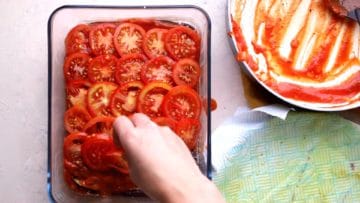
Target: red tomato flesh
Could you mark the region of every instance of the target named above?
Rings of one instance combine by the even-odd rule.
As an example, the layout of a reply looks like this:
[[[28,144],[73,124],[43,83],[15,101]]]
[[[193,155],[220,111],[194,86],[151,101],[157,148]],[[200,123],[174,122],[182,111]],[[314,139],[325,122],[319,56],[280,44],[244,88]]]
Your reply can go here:
[[[200,130],[200,124],[199,120],[195,119],[182,119],[178,124],[176,128],[176,132],[178,136],[182,138],[182,139],[188,147],[191,150],[195,149],[197,143]]]
[[[198,60],[200,51],[200,41],[201,43],[200,37],[197,32],[192,29],[188,27],[183,26],[179,26],[169,30],[165,38],[165,47],[170,56],[174,59],[177,60],[184,58],[191,58],[197,60]]]
[[[80,24],[75,27],[71,29],[65,40],[66,51],[67,55],[68,55],[79,52],[80,53],[89,53],[91,52],[89,42],[89,38],[90,26],[84,24]]]
[[[143,48],[146,55],[150,58],[154,58],[161,55],[167,55],[167,50],[166,52],[165,47],[164,38],[168,30],[167,29],[153,28],[146,33],[143,45]]]
[[[100,116],[93,118],[86,124],[83,131],[90,135],[93,134],[97,134],[101,133],[105,134],[112,135],[113,131],[113,123],[115,119],[114,117],[113,117]]]
[[[130,115],[134,113],[136,111],[137,103],[137,98],[140,92],[143,87],[142,83],[138,81],[134,81],[132,82],[126,83],[118,88],[113,94],[111,98],[110,105],[111,111],[114,116],[126,115]]]
[[[194,60],[193,59],[185,58],[187,59],[182,59],[177,62],[174,67],[173,74],[172,74],[174,81],[177,85],[187,85],[191,87],[195,87],[198,82],[200,77],[201,71],[199,64]]]
[[[141,72],[141,78],[144,83],[150,83],[148,82],[158,81],[168,83],[169,85],[173,85],[174,83],[172,78],[173,64],[174,64],[173,60],[168,57],[164,56],[159,56],[148,61],[144,66]]]
[[[192,119],[199,118],[201,109],[201,101],[199,96],[196,91],[187,86],[177,86],[173,88],[172,88],[166,96],[165,96],[163,104],[163,108],[164,114],[168,117],[178,121],[185,118],[190,118]]]
[[[164,98],[167,93],[172,87],[166,83],[160,82],[152,82],[148,84],[141,90],[141,91],[138,97],[138,101],[137,108],[138,112],[143,113],[147,115],[152,118],[164,116],[161,107]]]
[[[99,55],[115,54],[116,53],[113,41],[113,38],[116,26],[114,24],[110,23],[102,23],[100,24],[94,25],[91,30],[89,35],[90,45],[93,54],[98,56]]]
[[[97,82],[115,82],[115,71],[117,62],[117,58],[115,56],[111,55],[102,55],[95,58],[90,62],[88,72],[89,80],[94,83]]]
[[[82,80],[87,80],[88,74],[89,59],[89,55],[82,53],[75,53],[71,55],[67,57],[66,57],[64,65],[64,75],[67,81]]]
[[[101,82],[99,83],[95,83],[88,91],[87,98],[87,102],[89,111],[92,116],[107,116],[111,115],[110,104],[110,98],[112,94],[118,86],[116,84],[108,82]]]
[[[142,46],[145,34],[145,30],[140,26],[132,23],[121,23],[116,29],[114,36],[114,42],[116,49],[120,56],[131,53],[143,53]]]
[[[91,85],[91,83],[85,80],[76,80],[68,83],[67,82],[66,92],[66,96],[67,108],[69,108],[73,106],[80,106],[84,108],[87,108],[86,99],[88,90]]]
[[[140,73],[143,66],[147,60],[147,59],[144,55],[140,54],[129,54],[125,55],[118,61],[115,76],[116,81],[119,85],[134,81],[138,81],[142,78],[140,78]]]
[[[74,106],[66,111],[64,117],[65,129],[70,133],[82,132],[83,131],[86,124],[91,118],[90,114],[89,114],[85,108],[78,106]]]

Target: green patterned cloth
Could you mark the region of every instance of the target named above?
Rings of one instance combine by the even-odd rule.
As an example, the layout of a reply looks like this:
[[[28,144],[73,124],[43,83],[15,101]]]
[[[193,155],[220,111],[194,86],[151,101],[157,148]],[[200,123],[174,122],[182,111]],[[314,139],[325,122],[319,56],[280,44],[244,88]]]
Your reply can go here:
[[[270,119],[261,128],[244,131],[244,141],[234,146],[224,156],[224,165],[214,173],[214,181],[228,202],[348,202],[360,202],[360,126],[342,118],[336,114],[307,112],[291,112],[285,121],[275,118]]]

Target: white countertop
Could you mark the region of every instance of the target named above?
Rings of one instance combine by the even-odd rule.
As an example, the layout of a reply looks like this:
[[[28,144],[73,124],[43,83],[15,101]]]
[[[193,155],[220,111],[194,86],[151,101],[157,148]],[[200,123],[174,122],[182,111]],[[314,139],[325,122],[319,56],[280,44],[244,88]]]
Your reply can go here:
[[[127,5],[130,1],[134,5],[150,5],[150,1],[141,0],[127,1],[120,0],[88,1],[61,0],[57,1],[40,0],[34,1],[27,0],[6,1],[2,0],[0,4],[0,17],[2,21],[0,25],[0,106],[0,123],[1,127],[0,134],[1,138],[0,145],[0,192],[1,202],[48,202],[46,179],[47,173],[47,82],[48,78],[47,53],[47,20],[52,11],[58,7],[65,4],[114,5]],[[244,105],[245,101],[242,96],[240,73],[239,67],[234,59],[227,39],[225,19],[226,7],[226,0],[184,0],[180,1],[171,1],[171,4],[191,4],[200,6],[209,13],[212,23],[212,96],[218,101],[218,108],[212,115],[212,129],[216,128],[224,119],[232,114],[237,106]],[[153,0],[151,4],[158,5],[167,5],[170,1],[163,0]]]

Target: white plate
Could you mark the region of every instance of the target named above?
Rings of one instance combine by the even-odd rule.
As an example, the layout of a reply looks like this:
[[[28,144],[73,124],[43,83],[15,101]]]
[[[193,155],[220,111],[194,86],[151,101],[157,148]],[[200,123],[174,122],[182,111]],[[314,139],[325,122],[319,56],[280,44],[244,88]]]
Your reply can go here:
[[[248,75],[251,75],[251,77],[268,91],[277,97],[286,102],[295,106],[311,110],[320,111],[342,111],[352,109],[359,107],[360,107],[360,101],[359,97],[355,102],[349,104],[343,105],[335,105],[324,103],[317,103],[305,102],[292,99],[285,97],[281,95],[277,92],[272,89],[268,86],[262,81],[258,78],[248,65],[248,64],[244,62],[240,62],[240,65],[245,71]],[[231,17],[234,12],[235,8],[234,4],[235,4],[236,0],[228,0],[227,3],[227,20],[226,18],[227,24],[227,30],[230,34],[232,32],[232,26],[233,28]],[[234,36],[230,35],[230,43],[233,50],[235,56],[237,55],[238,51],[236,44],[237,44]],[[242,28],[244,33],[246,33],[246,28]],[[360,91],[359,89],[359,93],[360,95]]]

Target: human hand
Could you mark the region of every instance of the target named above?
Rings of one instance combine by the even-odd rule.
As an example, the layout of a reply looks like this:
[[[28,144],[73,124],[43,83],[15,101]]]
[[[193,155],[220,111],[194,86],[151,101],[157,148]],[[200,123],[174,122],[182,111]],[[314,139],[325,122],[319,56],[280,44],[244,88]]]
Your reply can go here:
[[[164,202],[225,202],[213,183],[203,176],[183,141],[173,132],[167,127],[160,127],[143,114],[134,114],[131,119],[124,116],[118,117],[114,123],[114,129],[119,138],[129,163],[130,175],[133,181],[148,195],[152,198]]]

